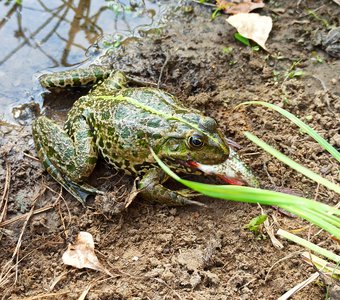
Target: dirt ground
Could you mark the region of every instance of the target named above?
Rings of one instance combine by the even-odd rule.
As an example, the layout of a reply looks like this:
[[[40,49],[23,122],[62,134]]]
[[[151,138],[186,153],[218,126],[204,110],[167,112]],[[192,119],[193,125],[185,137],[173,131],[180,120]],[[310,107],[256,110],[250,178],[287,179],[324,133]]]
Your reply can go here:
[[[301,260],[301,248],[282,239],[283,249],[275,249],[269,238],[259,239],[242,227],[262,212],[256,205],[228,202],[200,197],[207,207],[181,207],[173,208],[147,202],[137,198],[126,211],[117,214],[113,212],[120,200],[90,199],[87,208],[83,207],[53,181],[34,158],[36,154],[29,126],[23,127],[2,124],[0,128],[0,196],[9,203],[0,228],[1,249],[0,254],[0,299],[78,299],[89,288],[86,299],[275,299],[316,271]],[[325,21],[334,26],[340,26],[340,7],[331,1],[270,1],[259,13],[272,16],[274,25],[267,44],[270,52],[255,51],[236,42],[233,37],[235,31],[225,20],[225,14],[210,22],[211,8],[190,2],[193,10],[180,9],[171,17],[161,33],[150,33],[142,41],[126,43],[103,62],[137,77],[152,82],[161,82],[161,87],[185,100],[186,104],[216,118],[227,136],[243,146],[240,152],[256,174],[264,187],[291,189],[302,195],[333,205],[339,202],[339,198],[332,192],[310,181],[263,152],[244,137],[242,131],[249,130],[284,153],[332,181],[339,182],[339,165],[313,141],[277,114],[259,107],[232,109],[238,104],[248,100],[260,100],[278,104],[306,121],[336,147],[340,148],[340,61],[327,53],[324,46],[316,45],[315,38],[320,33],[327,33]],[[68,245],[80,230],[89,232],[94,236],[97,256],[114,277],[89,269],[77,269],[63,265],[61,258]],[[340,255],[338,244],[325,233],[298,218],[289,217],[270,207],[263,207],[275,229],[299,230],[299,235],[323,246]],[[133,180],[99,163],[91,179],[101,189],[120,195],[129,190]],[[339,290],[336,297],[335,284],[321,278],[296,294],[293,299],[340,299]],[[72,101],[55,104],[47,98],[45,103],[47,115],[64,115]],[[286,78],[294,64],[305,73],[303,77]],[[226,46],[234,48],[229,54],[223,50]],[[308,13],[308,9],[316,11],[317,17]],[[55,98],[65,98],[65,93],[59,93]],[[15,250],[19,239],[20,249]]]

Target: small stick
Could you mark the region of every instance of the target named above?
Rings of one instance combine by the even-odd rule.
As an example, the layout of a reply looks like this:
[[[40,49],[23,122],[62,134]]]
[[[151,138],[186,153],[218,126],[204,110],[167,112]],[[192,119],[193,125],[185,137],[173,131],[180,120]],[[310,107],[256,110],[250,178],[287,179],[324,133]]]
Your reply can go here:
[[[28,214],[30,214],[30,212],[24,214],[23,215],[17,216],[2,222],[1,224],[0,222],[0,227],[3,227],[21,220],[27,218]],[[49,210],[55,207],[53,206],[55,205],[49,205],[41,208],[37,209],[33,211],[33,215],[35,215]]]
[[[167,64],[169,60],[169,56],[170,58],[169,54],[166,54],[166,58],[162,66],[159,77],[157,84],[157,88],[160,88],[161,81],[162,77],[165,67]]]
[[[24,152],[23,151],[23,155],[33,160],[38,161],[40,160],[38,158]]]
[[[288,299],[297,292],[312,282],[318,278],[320,274],[317,272],[315,273],[313,273],[309,278],[302,282],[297,285],[288,291],[280,297],[279,296],[278,300],[286,300]]]
[[[0,218],[0,222],[4,219],[6,214],[7,208],[8,198],[9,194],[10,180],[10,174],[11,172],[10,165],[6,160],[6,173],[5,184],[3,193],[0,205],[0,208],[2,208],[2,210]]]
[[[22,228],[17,244],[12,256],[11,261],[13,261],[15,257],[17,261],[15,269],[15,279],[14,284],[16,284],[18,276],[18,263],[19,251],[21,246],[22,240],[23,235],[27,226],[28,222],[33,214],[34,208],[37,200],[40,194],[40,193],[34,198],[33,203],[31,209],[27,216]]]

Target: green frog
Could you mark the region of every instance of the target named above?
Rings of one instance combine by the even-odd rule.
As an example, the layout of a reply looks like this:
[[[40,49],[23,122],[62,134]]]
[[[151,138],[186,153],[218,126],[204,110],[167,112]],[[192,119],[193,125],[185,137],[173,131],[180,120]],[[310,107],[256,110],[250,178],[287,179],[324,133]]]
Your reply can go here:
[[[139,177],[138,188],[140,194],[145,198],[172,205],[200,204],[192,199],[193,194],[186,189],[174,191],[162,185],[168,178],[156,163],[151,153],[150,148],[164,161],[176,171],[185,173],[200,172],[215,175],[229,183],[234,184],[258,185],[256,178],[230,147],[214,119],[203,115],[197,110],[186,108],[172,95],[158,88],[142,87],[128,87],[129,78],[123,73],[97,67],[93,67],[86,69],[82,69],[46,74],[38,78],[43,88],[65,87],[95,84],[90,92],[76,101],[68,114],[63,128],[54,121],[44,116],[40,116],[33,122],[32,131],[38,155],[48,173],[79,201],[84,204],[88,195],[104,193],[87,184],[86,180],[92,172],[99,156],[116,169],[125,171],[125,173]]]

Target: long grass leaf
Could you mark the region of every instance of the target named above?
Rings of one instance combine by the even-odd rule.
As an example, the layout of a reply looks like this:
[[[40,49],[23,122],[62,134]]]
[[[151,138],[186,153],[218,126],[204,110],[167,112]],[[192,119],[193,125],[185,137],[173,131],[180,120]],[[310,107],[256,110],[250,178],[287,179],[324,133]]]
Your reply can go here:
[[[269,103],[261,101],[248,101],[240,104],[236,107],[236,108],[242,105],[261,105],[269,108],[274,110],[278,112],[290,120],[299,127],[310,136],[319,143],[321,147],[322,147],[326,150],[339,162],[340,162],[340,153],[313,129],[295,116],[289,112],[282,108],[276,105]]]
[[[151,151],[154,157],[163,170],[171,177],[196,191],[211,197],[235,201],[253,203],[258,203],[268,205],[273,205],[281,207],[315,224],[324,229],[336,237],[340,239],[340,230],[339,226],[335,226],[340,222],[336,216],[331,216],[329,221],[326,214],[331,213],[336,215],[340,215],[340,210],[338,209],[316,201],[292,195],[276,192],[247,187],[205,184],[182,179],[169,169],[170,168],[161,161],[151,149]]]
[[[294,161],[260,139],[256,136],[249,132],[244,132],[245,136],[254,143],[290,167],[301,173],[307,177],[332,190],[340,194],[340,186],[335,184],[323,177],[315,173],[309,169],[301,165]]]
[[[278,234],[294,242],[307,248],[336,262],[336,263],[340,263],[340,256],[319,246],[312,243],[304,239],[286,231],[279,229],[277,233]]]
[[[282,206],[282,208],[306,220],[313,224],[314,224],[325,230],[337,238],[340,236],[340,228],[339,226],[335,226],[330,222],[327,219],[327,215],[323,215],[323,218],[320,217],[320,214],[316,213],[316,211],[312,211],[304,209],[299,208],[301,207],[293,206]]]

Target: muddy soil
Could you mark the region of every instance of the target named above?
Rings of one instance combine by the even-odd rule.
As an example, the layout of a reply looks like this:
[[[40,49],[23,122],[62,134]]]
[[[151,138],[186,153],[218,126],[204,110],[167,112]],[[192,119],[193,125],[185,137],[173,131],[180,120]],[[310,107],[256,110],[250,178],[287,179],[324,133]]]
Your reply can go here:
[[[101,189],[111,192],[112,202],[104,199],[90,199],[87,208],[83,207],[53,181],[34,158],[36,154],[29,127],[1,125],[0,153],[0,192],[4,201],[8,201],[6,213],[0,226],[1,249],[0,254],[1,269],[0,288],[1,299],[77,299],[88,288],[87,299],[275,299],[306,278],[316,271],[301,260],[301,248],[282,239],[283,249],[276,249],[264,231],[264,238],[259,239],[242,227],[262,211],[255,205],[228,202],[200,197],[207,207],[183,207],[173,208],[146,202],[138,198],[123,212],[115,213],[117,207],[131,187],[133,180],[120,174],[100,163],[91,179]],[[216,118],[227,136],[242,146],[240,152],[259,178],[262,185],[274,188],[288,188],[308,197],[333,205],[340,200],[334,193],[310,181],[263,152],[244,138],[242,131],[249,130],[292,158],[335,182],[339,182],[338,171],[339,165],[313,141],[277,114],[259,107],[233,109],[236,105],[247,100],[260,100],[278,104],[306,121],[336,147],[340,147],[339,121],[340,117],[340,61],[326,53],[322,45],[314,46],[315,32],[327,33],[323,19],[333,26],[339,26],[340,7],[331,1],[271,1],[259,13],[272,16],[274,25],[268,44],[270,54],[263,51],[255,51],[236,42],[233,37],[235,30],[227,24],[225,14],[210,22],[211,9],[191,2],[193,11],[189,13],[187,9],[177,11],[162,32],[149,34],[144,40],[123,45],[113,57],[107,57],[103,62],[144,80],[159,83],[166,90],[185,100],[186,104]],[[67,246],[80,230],[89,232],[94,235],[97,257],[114,276],[110,277],[102,273],[88,269],[79,270],[63,265],[61,257]],[[298,230],[299,234],[339,254],[339,247],[326,233],[298,218],[289,217],[270,207],[263,207],[275,229]],[[293,299],[325,299],[326,294],[337,300],[333,283],[320,278],[296,294]],[[46,99],[47,114],[63,114],[72,104],[72,100],[54,112],[55,105]],[[304,71],[303,77],[286,76],[297,61],[297,68]],[[319,18],[313,17],[306,9],[315,10]],[[234,48],[229,54],[223,50],[226,46]],[[20,250],[14,250],[20,239]]]

